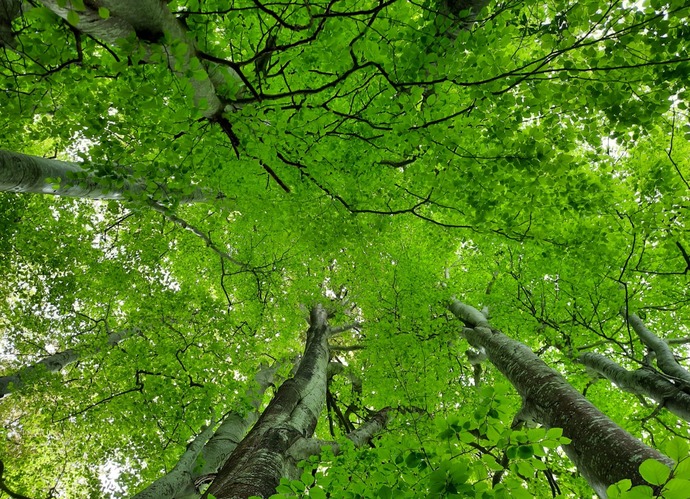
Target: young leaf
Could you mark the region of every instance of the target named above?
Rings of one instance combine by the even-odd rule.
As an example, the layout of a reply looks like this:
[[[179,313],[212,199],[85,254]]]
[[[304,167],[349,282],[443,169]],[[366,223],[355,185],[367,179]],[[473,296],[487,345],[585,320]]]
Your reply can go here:
[[[639,471],[643,478],[652,485],[662,485],[667,481],[670,475],[671,471],[669,467],[658,461],[653,459],[646,459],[640,466]]]

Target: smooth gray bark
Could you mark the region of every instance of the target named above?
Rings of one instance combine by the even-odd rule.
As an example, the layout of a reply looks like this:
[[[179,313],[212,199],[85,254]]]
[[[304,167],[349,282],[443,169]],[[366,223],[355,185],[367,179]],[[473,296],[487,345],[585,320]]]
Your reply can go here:
[[[217,429],[213,433],[213,424],[204,430],[190,443],[178,462],[172,470],[135,495],[132,499],[161,499],[165,498],[186,499],[199,498],[200,494],[197,490],[195,483],[199,478],[216,473],[221,466],[246,434],[248,430],[258,419],[258,412],[266,389],[273,384],[273,379],[278,366],[261,368],[255,378],[255,385],[250,388],[247,394],[253,409],[245,414],[233,411],[227,415]]]
[[[656,363],[660,370],[677,381],[683,383],[686,387],[690,388],[690,372],[678,364],[667,342],[658,337],[645,327],[640,317],[635,314],[626,314],[625,308],[621,314],[644,344],[656,354]]]
[[[146,186],[141,183],[125,181],[121,187],[116,187],[111,183],[95,177],[89,174],[78,164],[52,159],[48,159],[4,150],[0,150],[0,191],[45,194],[91,199],[120,200],[140,195],[146,191]],[[196,190],[190,195],[183,197],[178,201],[183,203],[202,202],[210,199],[200,190]],[[162,198],[168,198],[169,194],[164,186],[160,186],[160,192]],[[60,185],[53,185],[56,180]],[[149,193],[154,196],[160,193]]]
[[[42,359],[35,364],[23,368],[12,374],[0,377],[0,399],[21,388],[33,380],[37,379],[43,374],[47,372],[55,373],[61,370],[80,359],[82,355],[78,349],[68,349],[67,350],[51,355]],[[121,332],[109,334],[107,343],[111,348],[133,334],[138,331],[134,329]]]
[[[211,437],[213,430],[213,423],[206,428],[188,445],[187,449],[170,472],[154,482],[148,487],[131,498],[134,499],[160,499],[173,498],[177,492],[187,486],[191,481],[191,472],[196,462],[198,456],[204,446]]]
[[[630,372],[601,354],[589,352],[579,356],[578,361],[606,378],[625,391],[651,398],[674,414],[690,422],[690,394],[683,391],[655,370],[649,367],[644,367]]]
[[[376,413],[358,428],[347,434],[346,437],[354,443],[355,447],[361,447],[371,441],[372,438],[386,427],[388,420],[388,414],[391,409],[387,408]],[[289,450],[291,457],[296,461],[300,461],[319,454],[325,446],[331,449],[334,455],[338,455],[341,451],[341,446],[337,442],[320,440],[312,438],[302,438],[295,443]]]
[[[297,478],[296,458],[290,453],[293,447],[300,458],[304,455],[303,450],[308,447],[319,417],[325,403],[328,378],[329,353],[328,338],[347,328],[330,328],[327,322],[327,312],[318,305],[311,310],[304,353],[294,376],[284,382],[253,428],[232,453],[203,498],[211,494],[218,499],[246,499],[251,496],[268,497],[274,493],[282,477]]]
[[[654,459],[670,467],[674,466],[674,462],[654,449],[645,445],[617,425],[601,412],[576,390],[559,374],[548,366],[525,345],[509,338],[497,330],[492,329],[486,318],[477,310],[456,300],[449,307],[450,311],[466,324],[463,334],[472,346],[484,349],[490,362],[511,382],[523,399],[525,411],[535,421],[549,428],[563,428],[563,435],[572,441],[563,448],[582,475],[600,497],[606,498],[606,487],[623,479],[630,479],[634,485],[648,485],[639,472],[640,463],[648,459]]]
[[[85,3],[87,10],[75,12],[79,15],[79,21],[76,26],[78,30],[109,43],[115,43],[121,39],[135,36],[141,41],[163,43],[164,32],[170,41],[165,51],[169,68],[179,77],[184,78],[193,86],[195,105],[202,107],[203,117],[212,118],[219,116],[223,111],[224,106],[217,94],[216,89],[228,83],[233,79],[240,84],[239,76],[229,68],[202,61],[199,69],[206,71],[208,78],[201,79],[193,78],[189,79],[186,75],[189,70],[193,70],[192,61],[196,56],[196,46],[186,27],[180,23],[170,11],[166,3],[159,0],[94,0]],[[66,20],[71,8],[61,7],[59,0],[43,0],[43,4],[56,14]],[[101,18],[98,12],[99,7],[106,7],[111,14],[108,19]],[[171,46],[180,43],[188,46],[183,54]]]

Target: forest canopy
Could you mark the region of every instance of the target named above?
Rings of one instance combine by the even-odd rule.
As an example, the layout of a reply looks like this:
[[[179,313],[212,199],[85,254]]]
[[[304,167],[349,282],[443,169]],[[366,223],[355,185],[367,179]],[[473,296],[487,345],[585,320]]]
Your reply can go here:
[[[257,497],[376,498],[688,497],[690,418],[689,164],[690,9],[684,0],[607,1],[537,0],[232,0],[0,0],[0,498],[138,497],[143,498]]]

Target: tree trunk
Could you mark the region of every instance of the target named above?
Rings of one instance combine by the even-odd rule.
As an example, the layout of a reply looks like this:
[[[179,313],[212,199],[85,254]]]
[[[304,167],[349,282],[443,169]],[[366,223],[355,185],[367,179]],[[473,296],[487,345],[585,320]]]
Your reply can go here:
[[[219,499],[245,499],[251,496],[266,498],[274,493],[282,477],[294,475],[294,465],[288,453],[289,448],[301,439],[311,437],[325,402],[329,356],[328,339],[330,333],[326,311],[319,305],[311,310],[304,355],[294,376],[284,382],[253,428],[231,455],[207,492]]]
[[[683,384],[686,388],[690,388],[690,372],[678,364],[668,343],[658,337],[645,327],[640,317],[635,314],[626,314],[626,310],[622,310],[621,314],[644,344],[655,353],[657,366],[663,372],[678,382]]]
[[[448,309],[467,325],[463,333],[472,346],[485,350],[488,358],[496,367],[514,386],[523,399],[525,413],[537,422],[549,428],[563,428],[563,435],[572,441],[563,448],[583,476],[600,497],[606,498],[606,487],[623,479],[630,479],[633,485],[648,485],[639,472],[640,463],[648,459],[655,459],[670,467],[674,466],[673,461],[657,451],[645,445],[617,425],[595,407],[559,374],[549,367],[526,346],[491,328],[486,318],[478,310],[455,300]]]
[[[193,89],[195,104],[206,118],[217,118],[223,111],[223,105],[215,90],[234,81],[240,87],[241,81],[238,75],[228,67],[222,67],[196,58],[197,51],[193,39],[189,34],[187,28],[176,19],[165,2],[158,0],[95,0],[84,3],[85,9],[74,12],[79,16],[79,20],[75,26],[78,30],[108,43],[115,43],[120,39],[136,36],[141,42],[164,43],[164,32],[170,41],[165,47],[168,66],[175,74],[189,82]],[[67,20],[71,8],[58,0],[43,0],[43,4],[57,15]],[[109,15],[106,20],[99,14],[99,6],[108,9]],[[206,77],[187,77],[190,72],[201,72]],[[183,51],[175,48],[178,43],[187,46]]]
[[[325,402],[328,379],[329,352],[328,338],[353,326],[331,328],[327,323],[327,312],[318,304],[310,313],[310,326],[307,332],[304,354],[294,376],[284,382],[253,428],[232,453],[212,484],[202,497],[206,498],[211,494],[218,499],[246,499],[251,496],[267,498],[274,494],[281,478],[298,478],[297,462],[320,451],[323,445],[330,445],[337,451],[337,446],[331,442],[322,442],[311,438]],[[378,413],[367,423],[349,435],[357,446],[370,439],[373,434],[385,425],[387,418],[387,408]]]
[[[189,445],[177,464],[171,471],[154,482],[136,495],[131,499],[152,499],[163,498],[190,499],[199,497],[197,481],[206,476],[215,474],[258,418],[258,411],[262,402],[264,392],[273,382],[273,378],[278,366],[261,368],[255,379],[256,384],[247,391],[253,410],[244,415],[234,411],[229,413],[211,436],[213,424],[201,432]]]
[[[246,435],[248,430],[259,418],[258,412],[266,389],[273,384],[274,374],[279,366],[261,369],[255,378],[256,384],[249,390],[248,395],[254,410],[243,416],[235,412],[231,412],[211,437],[209,429],[204,430],[191,442],[175,467],[167,474],[136,495],[132,499],[158,499],[163,498],[186,499],[198,499],[201,495],[198,488],[218,477],[227,484],[231,479],[222,471],[218,473],[220,467],[233,459],[232,454]],[[282,455],[277,457],[285,462],[278,468],[289,470],[287,475],[275,475],[271,483],[275,483],[269,494],[274,494],[278,481],[284,476],[297,478],[295,463],[299,461],[319,454],[326,445],[335,455],[341,451],[338,443],[299,436],[292,446],[283,450]],[[384,428],[387,422],[389,409],[387,408],[376,413],[357,429],[347,435],[357,448],[369,442],[373,436]],[[332,362],[327,365],[326,372],[327,380],[342,370],[341,364]],[[302,393],[313,395],[310,391],[315,388],[319,390],[322,382],[318,381],[314,384],[302,386]],[[261,424],[265,427],[252,432],[261,433],[269,440],[271,433],[265,434],[271,423],[264,419]],[[289,404],[280,406],[289,418],[292,409],[300,409]],[[315,363],[317,377],[321,376],[322,368],[320,360]],[[263,450],[254,448],[259,462]],[[304,431],[294,424],[288,431]],[[245,454],[246,460],[251,467],[252,457]],[[268,411],[280,395],[280,390],[267,410]],[[331,336],[336,329],[328,329],[327,335]],[[314,432],[309,423],[306,433]],[[234,495],[230,497],[247,497],[247,493],[242,496]],[[299,371],[293,379],[286,382],[293,381],[299,376]],[[290,420],[283,427],[290,426]],[[261,489],[266,492],[268,486]],[[227,497],[222,494],[215,497]],[[306,419],[311,417],[308,413]],[[310,403],[310,407],[316,406]]]
[[[146,192],[146,186],[135,182],[125,181],[117,188],[113,182],[97,178],[87,172],[80,165],[58,160],[26,155],[8,151],[0,150],[0,191],[28,193],[48,194],[71,197],[94,199],[110,199],[119,200],[137,196]],[[192,193],[179,199],[181,203],[203,202],[209,199],[201,190],[197,190]],[[165,187],[161,186],[162,197],[166,198],[171,196]],[[156,197],[160,193],[156,192],[149,195]]]
[[[42,359],[33,365],[25,367],[12,374],[0,377],[0,400],[14,391],[21,389],[26,383],[36,379],[46,372],[54,373],[60,371],[68,365],[77,361],[81,356],[79,351],[75,349],[67,349],[67,350],[51,355]],[[111,333],[108,338],[108,345],[112,347],[116,345],[137,331],[138,330],[130,330],[118,333]]]
[[[685,392],[651,367],[644,367],[633,371],[629,371],[602,355],[590,352],[579,356],[577,360],[600,375],[605,377],[623,390],[639,395],[649,397],[674,414],[690,422],[690,394]]]

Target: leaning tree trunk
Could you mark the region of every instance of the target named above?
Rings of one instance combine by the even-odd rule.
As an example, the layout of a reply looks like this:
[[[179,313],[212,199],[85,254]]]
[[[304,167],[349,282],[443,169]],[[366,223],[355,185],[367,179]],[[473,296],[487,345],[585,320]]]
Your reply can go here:
[[[606,378],[623,390],[639,395],[649,397],[674,414],[690,422],[690,394],[685,392],[678,386],[648,365],[633,371],[629,371],[602,355],[591,352],[580,355],[577,359],[589,369]]]
[[[673,461],[656,450],[645,445],[617,425],[601,412],[576,390],[559,374],[549,367],[526,346],[491,328],[486,318],[476,309],[455,300],[448,309],[468,326],[462,332],[471,345],[484,350],[488,358],[511,382],[523,399],[524,413],[537,422],[547,427],[563,428],[563,435],[572,441],[563,448],[579,471],[600,497],[606,498],[606,487],[623,479],[630,479],[634,485],[649,485],[639,473],[639,464],[648,459],[654,459],[670,467],[674,465]]]
[[[690,389],[690,372],[679,364],[676,360],[674,355],[667,342],[659,338],[646,327],[639,316],[635,314],[626,313],[626,309],[622,309],[621,314],[641,340],[655,355],[657,365],[661,371],[673,378],[675,382],[685,387]]]
[[[304,354],[294,376],[284,382],[253,428],[232,453],[202,498],[212,496],[218,499],[246,499],[252,496],[267,498],[274,494],[282,477],[298,478],[297,462],[321,451],[322,446],[335,444],[312,439],[319,416],[325,404],[328,375],[329,355],[328,338],[353,326],[330,328],[327,322],[327,313],[320,305],[311,310]],[[373,419],[348,436],[358,445],[367,441],[385,424],[388,410],[384,409],[375,415]]]
[[[22,368],[14,373],[0,377],[0,399],[20,389],[28,383],[39,378],[44,372],[57,372],[80,359],[82,355],[78,349],[68,349],[44,358],[32,365]],[[112,347],[116,345],[139,330],[133,329],[116,333],[111,333],[108,337],[107,344]]]
[[[159,186],[158,192],[147,192],[145,183],[133,182],[125,180],[118,185],[111,181],[93,176],[78,164],[53,159],[49,159],[2,150],[0,150],[0,191],[43,194],[92,199],[109,199],[120,200],[145,195],[158,199],[174,198],[182,203],[204,202],[210,198],[199,189],[189,194],[177,197],[164,186]]]

